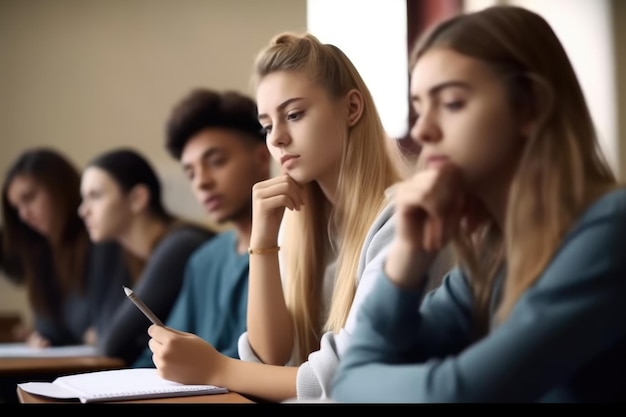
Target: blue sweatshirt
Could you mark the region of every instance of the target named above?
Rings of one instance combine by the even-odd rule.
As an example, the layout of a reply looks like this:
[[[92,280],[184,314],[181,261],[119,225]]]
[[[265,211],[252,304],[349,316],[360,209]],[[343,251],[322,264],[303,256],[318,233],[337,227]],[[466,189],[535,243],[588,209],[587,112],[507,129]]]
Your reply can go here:
[[[472,337],[472,296],[467,276],[458,267],[448,275],[441,286],[427,295],[420,307],[420,292],[398,288],[381,272],[375,288],[362,306],[350,344],[342,357],[332,387],[332,399],[339,402],[408,402],[417,403],[486,402],[612,402],[626,399],[626,246],[626,190],[621,189],[605,195],[589,207],[565,236],[561,246],[538,280],[518,300],[507,320],[498,325],[493,323],[488,335],[476,342]],[[494,294],[498,294],[503,282],[497,280]]]

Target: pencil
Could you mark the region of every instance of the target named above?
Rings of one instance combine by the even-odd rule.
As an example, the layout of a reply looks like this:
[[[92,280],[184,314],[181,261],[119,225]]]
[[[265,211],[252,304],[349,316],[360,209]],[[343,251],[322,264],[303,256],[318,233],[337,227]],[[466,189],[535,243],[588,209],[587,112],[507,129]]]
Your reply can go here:
[[[160,326],[164,326],[160,319],[151,311],[139,297],[137,297],[131,289],[125,286],[123,286],[126,295],[138,308],[153,324]]]

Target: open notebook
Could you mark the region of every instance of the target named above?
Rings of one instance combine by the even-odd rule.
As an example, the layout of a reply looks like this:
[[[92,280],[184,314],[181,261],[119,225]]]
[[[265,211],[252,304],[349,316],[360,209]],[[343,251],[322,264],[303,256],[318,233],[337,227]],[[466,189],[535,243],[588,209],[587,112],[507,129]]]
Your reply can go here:
[[[209,385],[186,385],[166,380],[158,376],[156,368],[130,368],[90,372],[63,376],[57,378],[52,382],[29,382],[17,384],[21,389],[30,393],[60,399],[78,399],[83,403],[169,397],[214,394],[229,392],[225,388]]]

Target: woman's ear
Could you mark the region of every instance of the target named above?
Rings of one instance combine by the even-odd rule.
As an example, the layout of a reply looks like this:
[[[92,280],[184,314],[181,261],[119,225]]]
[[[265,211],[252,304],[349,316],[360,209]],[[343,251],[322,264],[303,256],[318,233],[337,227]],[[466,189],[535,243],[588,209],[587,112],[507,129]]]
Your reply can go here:
[[[347,119],[349,127],[353,127],[360,119],[362,115],[364,105],[362,96],[359,90],[353,89],[348,92],[346,96],[348,115]]]
[[[133,213],[139,213],[145,210],[149,206],[150,193],[147,187],[143,184],[138,184],[133,187],[129,193],[129,198],[130,208]]]

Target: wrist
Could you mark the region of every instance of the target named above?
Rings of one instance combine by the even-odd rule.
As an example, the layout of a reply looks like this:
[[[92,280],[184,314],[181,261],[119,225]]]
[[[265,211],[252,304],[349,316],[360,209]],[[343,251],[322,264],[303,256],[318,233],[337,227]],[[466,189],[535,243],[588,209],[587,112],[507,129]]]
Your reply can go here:
[[[220,361],[219,370],[215,379],[215,381],[210,382],[210,384],[227,388],[233,391],[233,384],[231,383],[234,375],[236,380],[236,372],[237,360],[236,360],[225,355],[220,355]]]
[[[384,265],[384,271],[387,276],[392,282],[400,287],[407,288],[418,288],[421,284],[437,254],[415,249],[396,240],[391,247]]]
[[[278,247],[278,241],[277,237],[271,238],[264,237],[251,235],[250,240],[249,248],[256,249],[262,249],[273,248]]]

